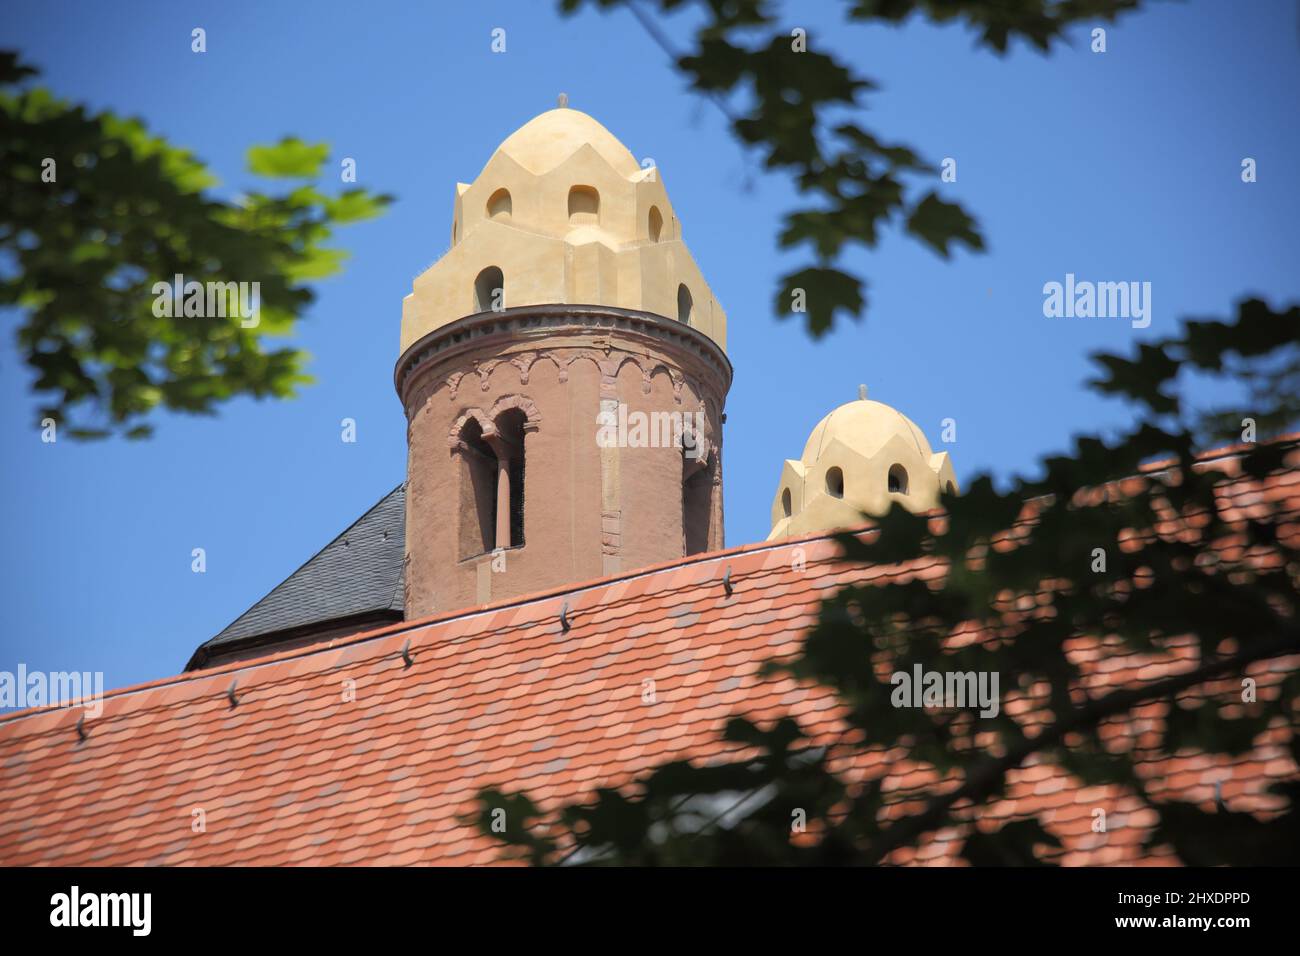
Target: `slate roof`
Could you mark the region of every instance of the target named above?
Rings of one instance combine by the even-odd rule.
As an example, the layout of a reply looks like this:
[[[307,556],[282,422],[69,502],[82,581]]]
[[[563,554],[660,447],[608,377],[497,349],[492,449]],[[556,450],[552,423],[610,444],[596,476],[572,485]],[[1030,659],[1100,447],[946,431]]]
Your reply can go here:
[[[267,639],[279,634],[371,614],[390,612],[394,619],[401,619],[404,604],[403,589],[405,510],[405,484],[396,487],[295,572],[196,651],[186,669],[200,666],[210,654],[226,651],[251,639]]]
[[[729,750],[719,733],[733,714],[765,722],[790,714],[848,778],[880,777],[897,815],[937,785],[935,773],[904,750],[845,751],[837,701],[824,689],[758,673],[762,660],[795,652],[823,597],[850,581],[934,580],[945,570],[929,559],[903,566],[846,565],[828,535],[744,546],[494,604],[462,610],[109,693],[81,742],[74,709],[32,711],[0,718],[0,862],[7,864],[482,864],[501,860],[501,850],[463,821],[481,787],[525,788],[546,808],[584,797],[600,786],[625,786],[665,759],[707,761]],[[1155,820],[1134,795],[1118,787],[1087,787],[1044,755],[1011,772],[1007,793],[975,822],[940,831],[893,856],[895,863],[950,863],[970,826],[1035,817],[1064,844],[1050,857],[1065,864],[1175,863],[1171,848],[1142,849]],[[1295,729],[1275,723],[1238,758],[1181,749],[1174,757],[1144,756],[1162,726],[1162,701],[1107,724],[1107,739],[1138,749],[1138,769],[1158,799],[1179,798],[1213,808],[1217,783],[1228,807],[1266,815],[1283,809],[1268,785],[1299,773],[1289,747]],[[1091,696],[1193,667],[1198,645],[1178,639],[1157,652],[1137,653],[1103,637],[1080,635],[1067,648],[1084,673],[1078,692]],[[1243,477],[1231,456],[1213,463],[1231,476],[1221,488],[1233,515],[1259,508],[1274,514],[1281,540],[1300,541],[1300,451],[1292,450],[1285,470],[1261,482]],[[1298,655],[1248,668],[1263,697],[1300,665]],[[1008,687],[1003,706],[1029,728],[1043,718],[1032,692]],[[1227,679],[1208,691],[1239,698],[1240,683]],[[1107,833],[1091,831],[1096,807],[1107,809]],[[1242,543],[1224,540],[1220,554],[1240,558]],[[646,679],[656,682],[653,704],[642,698]],[[205,831],[194,833],[195,810],[204,811]],[[567,601],[571,628],[565,632],[558,617]],[[729,567],[734,591],[729,597],[721,581]],[[405,667],[401,652],[408,641],[414,664]],[[237,705],[226,695],[236,680]]]

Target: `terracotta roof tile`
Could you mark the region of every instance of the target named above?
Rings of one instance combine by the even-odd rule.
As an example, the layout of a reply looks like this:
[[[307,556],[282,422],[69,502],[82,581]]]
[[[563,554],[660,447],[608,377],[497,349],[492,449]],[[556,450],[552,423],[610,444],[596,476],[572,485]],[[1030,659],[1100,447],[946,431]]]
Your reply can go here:
[[[686,757],[700,762],[739,751],[717,735],[733,714],[768,721],[787,714],[798,718],[812,745],[833,746],[842,736],[838,705],[828,690],[756,673],[765,658],[794,653],[822,598],[848,582],[938,578],[946,570],[935,560],[895,568],[844,565],[828,535],[747,546],[491,606],[469,609],[109,693],[84,742],[77,741],[75,713],[59,710],[32,711],[0,718],[0,862],[7,864],[476,864],[503,860],[502,850],[462,821],[482,787],[526,788],[546,806],[583,797],[599,786],[624,787],[659,762]],[[1169,847],[1144,848],[1155,815],[1119,787],[1086,787],[1044,756],[1010,773],[1005,798],[890,858],[898,863],[950,864],[971,826],[1034,816],[1063,841],[1050,858],[1068,864],[1177,864]],[[1188,752],[1161,759],[1154,753],[1167,705],[1155,702],[1102,726],[1106,745],[1133,750],[1153,795],[1213,803],[1215,782],[1235,808],[1268,815],[1282,809],[1268,784],[1298,774],[1285,724],[1271,726],[1248,753],[1233,758]],[[1153,654],[1127,653],[1113,636],[1083,636],[1067,641],[1065,650],[1083,671],[1079,694],[1156,679],[1194,664],[1195,642],[1177,639]],[[899,747],[831,754],[848,781],[881,778],[891,818],[915,807],[931,788],[952,786]],[[1300,475],[1290,470],[1262,483],[1238,479],[1222,493],[1245,513],[1272,501],[1300,537]],[[1045,688],[1007,688],[1005,708],[1032,732],[1042,721],[1034,695]],[[1261,696],[1276,695],[1300,657],[1252,668]],[[1095,808],[1108,812],[1108,832],[1091,831]],[[1038,614],[1051,600],[1047,588],[1023,610]],[[567,600],[573,627],[564,633],[558,615]],[[206,833],[191,828],[196,808],[205,812]],[[1207,690],[1230,696],[1235,685],[1225,679]],[[408,639],[415,664],[405,668],[400,651]],[[721,580],[729,566],[734,592],[727,598]],[[236,679],[237,706],[226,697]],[[653,703],[642,697],[652,679]]]

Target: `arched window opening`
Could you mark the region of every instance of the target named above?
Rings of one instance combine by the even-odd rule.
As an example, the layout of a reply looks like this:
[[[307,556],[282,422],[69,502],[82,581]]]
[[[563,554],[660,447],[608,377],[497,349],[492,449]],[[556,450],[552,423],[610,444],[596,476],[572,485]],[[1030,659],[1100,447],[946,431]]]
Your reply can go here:
[[[455,219],[453,223],[451,235],[451,243],[453,246],[457,243],[459,230],[458,223]]]
[[[888,489],[889,493],[907,494],[908,488],[908,478],[905,468],[900,464],[896,464],[890,467],[888,474]]]
[[[461,429],[455,451],[462,462],[459,500],[459,535],[460,557],[464,560],[502,548],[521,547],[525,540],[524,504],[525,500],[525,413],[518,409],[508,409],[500,414],[495,423],[495,433],[485,434],[478,418],[470,418]]]
[[[692,310],[693,302],[691,294],[685,283],[679,286],[677,297],[677,309],[678,313],[677,317],[680,322],[689,324]]]
[[[503,187],[494,192],[487,202],[487,217],[494,219],[510,219],[512,215],[512,200],[510,192]]]
[[[842,471],[839,467],[832,467],[826,473],[826,490],[828,495],[837,498],[843,498],[844,494],[844,483]]]
[[[568,198],[568,212],[571,225],[599,225],[599,195],[593,187],[580,185],[571,187]]]
[[[712,457],[706,465],[699,460],[683,454],[682,510],[683,534],[683,554],[690,555],[709,551],[713,518],[712,499],[714,464]]]
[[[495,266],[490,266],[481,271],[475,281],[475,308],[477,312],[500,311],[505,308],[504,281],[502,270]]]
[[[505,487],[498,486],[498,514],[503,506],[508,512],[508,527],[498,521],[497,547],[521,547],[525,542],[525,431],[526,415],[521,409],[507,409],[497,419],[499,450],[506,460],[507,466],[501,473],[501,480],[505,482]]]
[[[954,487],[953,482],[949,481],[945,483],[944,490],[946,494],[950,495],[954,493]]]
[[[783,490],[781,498],[783,515],[788,518],[792,516],[792,497],[790,489],[787,488]]]
[[[491,551],[495,542],[498,461],[495,453],[483,436],[481,425],[476,419],[469,419],[461,430],[457,451],[461,461],[461,474],[459,504],[459,527],[460,557],[465,559]]]
[[[659,242],[661,236],[663,225],[663,218],[657,206],[651,206],[649,213],[648,225],[649,235],[652,242]]]

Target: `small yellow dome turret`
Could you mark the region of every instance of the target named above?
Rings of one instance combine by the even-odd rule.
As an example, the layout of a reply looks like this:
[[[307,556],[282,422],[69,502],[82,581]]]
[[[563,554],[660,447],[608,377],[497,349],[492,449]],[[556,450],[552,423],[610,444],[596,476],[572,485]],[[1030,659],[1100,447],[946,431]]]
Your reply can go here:
[[[473,313],[552,304],[604,306],[650,313],[687,323],[726,349],[726,318],[682,239],[681,228],[656,167],[640,164],[627,148],[593,117],[565,106],[542,113],[508,136],[493,154],[472,184],[457,184],[449,250],[413,282],[413,292],[403,300],[401,352],[432,331]]]
[[[937,507],[941,490],[957,491],[957,484],[951,460],[946,452],[934,453],[919,426],[889,405],[867,399],[864,385],[860,399],[838,407],[816,424],[805,446],[801,460],[786,460],[772,507],[769,540],[859,524],[865,514],[884,514],[895,502],[912,511],[925,511]]]

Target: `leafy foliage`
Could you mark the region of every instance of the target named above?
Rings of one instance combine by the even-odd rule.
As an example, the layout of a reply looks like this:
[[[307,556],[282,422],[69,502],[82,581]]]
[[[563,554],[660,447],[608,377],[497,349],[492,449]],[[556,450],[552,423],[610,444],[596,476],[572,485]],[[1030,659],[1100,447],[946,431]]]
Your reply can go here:
[[[191,153],[150,134],[141,122],[108,113],[91,114],[23,81],[35,73],[13,54],[0,52],[0,120],[6,133],[0,143],[0,305],[17,306],[24,319],[17,332],[18,345],[37,376],[34,388],[50,397],[37,416],[66,424],[72,437],[143,436],[151,432],[150,414],[159,407],[191,413],[211,413],[219,403],[238,395],[287,397],[303,381],[304,352],[290,348],[266,349],[262,336],[287,336],[315,296],[306,283],[338,272],[345,253],[325,246],[335,227],[381,214],[391,198],[354,188],[329,197],[316,186],[329,148],[292,139],[248,150],[249,171],[260,176],[301,181],[280,193],[249,192],[230,202],[212,196],[213,176]],[[260,283],[260,312],[257,326],[244,327],[239,318],[155,316],[153,286],[180,274],[185,280]]]
[[[1033,757],[1057,764],[1088,785],[1121,785],[1156,813],[1152,843],[1172,846],[1185,861],[1204,864],[1296,861],[1300,823],[1294,784],[1284,785],[1285,809],[1269,820],[1235,809],[1156,799],[1138,765],[1189,749],[1235,756],[1270,728],[1297,725],[1300,678],[1292,666],[1300,648],[1300,556],[1295,535],[1279,535],[1277,502],[1257,494],[1247,515],[1230,509],[1223,486],[1272,474],[1300,455],[1294,440],[1243,446],[1237,479],[1196,463],[1197,437],[1238,437],[1215,431],[1223,410],[1189,413],[1177,382],[1183,366],[1222,371],[1244,387],[1256,381],[1258,368],[1296,349],[1300,314],[1248,299],[1232,321],[1188,321],[1178,335],[1139,347],[1135,356],[1094,355],[1103,372],[1094,386],[1133,402],[1147,420],[1115,439],[1079,437],[1072,454],[1045,459],[1040,477],[1018,479],[1004,492],[983,475],[961,496],[945,495],[943,518],[893,509],[868,533],[839,535],[845,559],[874,567],[939,561],[947,571],[941,581],[849,585],[828,599],[796,655],[766,663],[764,670],[830,689],[843,707],[845,732],[830,749],[819,748],[788,718],[767,731],[735,719],[726,730],[741,755],[697,768],[681,761],[660,767],[626,791],[601,790],[593,802],[546,815],[520,795],[484,793],[485,807],[504,808],[516,829],[497,836],[536,863],[707,864],[878,864],[937,830],[956,825],[966,834],[962,854],[974,864],[1036,864],[1057,840],[1033,819],[1014,820],[993,832],[974,822],[1006,789],[1008,773]],[[895,707],[890,676],[919,664],[926,670],[997,673],[1005,695],[1033,696],[1034,730],[1009,706],[986,718],[972,707]],[[1086,692],[1067,644],[1083,635],[1119,641],[1114,654],[1167,652],[1171,641],[1195,641],[1195,661],[1174,659],[1163,674],[1142,683]],[[901,750],[931,770],[935,784],[906,803],[882,786],[887,766],[850,783],[830,770],[831,758]],[[1139,745],[1123,721],[1141,706],[1162,711],[1160,740]],[[1260,417],[1294,422],[1295,394],[1270,396],[1253,409]],[[1290,660],[1292,669],[1282,686],[1270,686],[1266,674]],[[702,814],[705,798],[714,809],[752,802],[743,812]],[[1257,700],[1243,700],[1242,678],[1259,679]],[[792,831],[792,814],[806,816],[806,833]],[[1103,570],[1094,564],[1098,547],[1108,559]]]
[[[1096,390],[1132,403],[1138,424],[1121,435],[1079,437],[1071,454],[1046,458],[1037,477],[1019,479],[1003,492],[982,475],[960,496],[944,495],[941,519],[892,510],[869,533],[838,536],[846,560],[877,566],[939,561],[943,579],[845,587],[828,599],[796,655],[767,662],[762,671],[830,689],[842,706],[845,731],[830,747],[813,743],[788,717],[767,730],[734,718],[724,736],[739,747],[731,758],[700,766],[680,761],[658,767],[631,787],[599,790],[592,801],[544,812],[524,794],[485,790],[477,826],[534,864],[879,864],[943,827],[963,832],[962,856],[976,865],[1038,865],[1059,841],[1034,818],[1015,819],[991,830],[979,813],[1006,791],[1009,773],[1032,759],[1054,763],[1088,785],[1118,784],[1156,814],[1149,845],[1172,846],[1182,859],[1195,864],[1296,863],[1300,834],[1297,782],[1277,786],[1281,809],[1268,819],[1241,810],[1156,799],[1138,765],[1182,752],[1240,755],[1271,727],[1290,726],[1292,755],[1300,762],[1300,684],[1296,538],[1278,533],[1278,501],[1255,495],[1249,513],[1228,512],[1218,467],[1198,465],[1193,449],[1241,436],[1244,407],[1261,435],[1292,427],[1300,416],[1300,307],[1277,311],[1252,298],[1228,321],[1190,320],[1176,336],[1140,345],[1133,356],[1097,355]],[[793,52],[765,0],[708,0],[693,51],[675,60],[696,89],[717,97],[748,90],[748,111],[731,119],[735,135],[761,152],[768,167],[789,172],[811,205],[788,214],[779,242],[813,249],[817,264],[781,278],[777,313],[803,288],[814,337],[832,327],[837,314],[859,315],[866,306],[863,280],[835,266],[848,244],[876,245],[884,225],[896,221],[942,256],[959,244],[978,251],[984,244],[970,216],[932,191],[914,200],[906,185],[934,172],[908,147],[886,143],[854,123],[827,124],[852,110],[872,84],[829,54]],[[849,0],[850,20],[898,23],[918,14],[938,22],[961,21],[977,32],[979,43],[1001,54],[1016,37],[1047,51],[1073,22],[1112,18],[1138,6],[1138,0]],[[998,674],[1011,695],[1033,699],[1034,732],[1007,709],[983,718],[976,707],[898,708],[889,676],[918,664],[928,669]],[[1194,641],[1196,660],[1176,660],[1152,681],[1088,691],[1067,645],[1083,636],[1117,641],[1116,654],[1168,655],[1172,642]],[[887,766],[850,781],[830,770],[863,755],[899,752],[929,768],[932,782],[921,794],[886,791]],[[1248,482],[1296,466],[1297,443],[1289,440],[1245,446],[1235,481]],[[1194,375],[1218,376],[1236,385],[1242,406],[1192,410],[1183,393]],[[1154,707],[1162,714],[1157,742],[1138,746],[1127,720]],[[1255,701],[1240,694],[1246,674],[1262,683]],[[628,0],[586,0],[602,8],[637,7]],[[684,0],[658,0],[663,13],[682,7]],[[585,0],[561,0],[567,12]]]
[[[704,21],[695,32],[693,49],[683,54],[670,50],[677,67],[695,89],[723,105],[737,139],[756,150],[766,168],[789,174],[808,203],[787,215],[778,241],[783,248],[810,247],[817,263],[780,278],[774,311],[781,319],[791,316],[794,289],[803,289],[807,330],[816,338],[832,329],[837,314],[859,318],[867,307],[863,280],[836,266],[853,244],[876,247],[886,226],[894,223],[946,259],[957,245],[981,252],[985,243],[974,219],[957,203],[944,199],[933,188],[916,197],[916,191],[938,174],[911,147],[885,142],[857,123],[842,120],[861,111],[863,95],[875,89],[875,83],[809,38],[806,48],[796,53],[788,27],[780,25],[773,0],[703,0]],[[1018,38],[1045,52],[1064,39],[1065,29],[1082,21],[1110,20],[1137,7],[1140,0],[843,0],[848,22],[898,24],[917,14],[936,22],[960,21],[975,32],[977,44],[1001,54]],[[561,0],[560,9],[569,14],[589,4],[604,9],[626,8],[644,18],[636,0]],[[659,10],[668,14],[688,5],[682,0],[656,0]],[[737,98],[744,103],[739,113],[730,106]],[[668,46],[656,28],[655,37]]]

